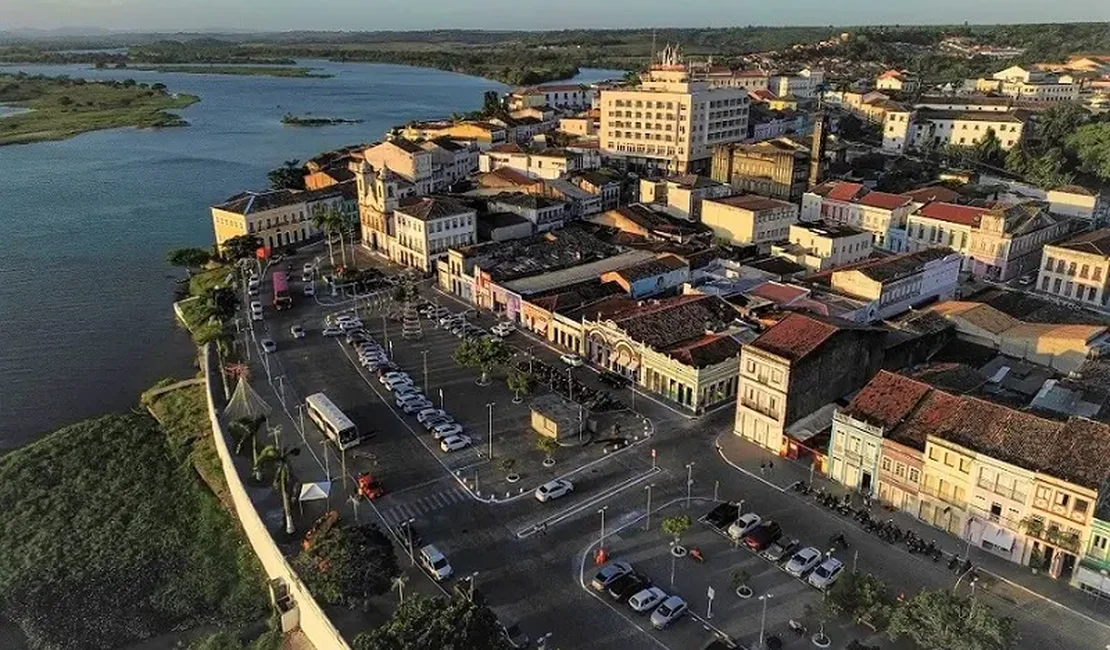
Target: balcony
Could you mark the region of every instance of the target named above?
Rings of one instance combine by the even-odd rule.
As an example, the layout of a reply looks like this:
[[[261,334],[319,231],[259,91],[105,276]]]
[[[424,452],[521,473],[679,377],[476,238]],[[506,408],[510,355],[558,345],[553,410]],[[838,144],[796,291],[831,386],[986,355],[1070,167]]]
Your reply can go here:
[[[922,486],[919,491],[942,501],[962,510],[967,508],[967,504],[966,500],[959,500],[954,494],[943,492],[936,488],[931,488],[927,486]]]

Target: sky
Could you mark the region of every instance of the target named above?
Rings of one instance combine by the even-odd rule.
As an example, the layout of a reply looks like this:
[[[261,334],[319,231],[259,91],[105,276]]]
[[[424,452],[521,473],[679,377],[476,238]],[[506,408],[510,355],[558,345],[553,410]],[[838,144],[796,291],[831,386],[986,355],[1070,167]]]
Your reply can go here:
[[[179,31],[229,29],[252,31],[317,30],[530,29],[657,27],[720,27],[742,25],[832,25],[891,24],[1110,21],[1110,0],[801,0],[547,0],[329,0],[319,3],[302,0],[0,0],[0,31],[15,28],[103,28],[115,30]]]

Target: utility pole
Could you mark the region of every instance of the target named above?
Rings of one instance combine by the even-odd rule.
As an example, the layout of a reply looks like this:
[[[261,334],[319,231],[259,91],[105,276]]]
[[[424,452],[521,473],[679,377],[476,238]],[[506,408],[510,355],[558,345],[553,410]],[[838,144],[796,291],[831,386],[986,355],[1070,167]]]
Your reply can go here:
[[[651,513],[651,496],[652,492],[653,484],[649,484],[644,487],[647,493],[647,506],[646,513],[645,532],[650,531]]]
[[[427,356],[429,352],[428,350],[424,350],[421,352],[423,360],[424,386],[425,393],[430,392],[430,385],[428,379],[428,373]]]
[[[488,410],[489,423],[488,424],[488,456],[491,461],[493,457],[493,418],[492,409],[495,404],[496,403],[492,402],[486,405]]]
[[[693,481],[692,478],[692,469],[694,465],[694,462],[691,462],[686,465],[687,471],[688,469],[687,485],[686,508],[689,509],[691,500],[691,493]]]
[[[605,535],[605,512],[608,508],[608,506],[604,506],[597,511],[600,516],[600,526],[599,549],[604,549]]]

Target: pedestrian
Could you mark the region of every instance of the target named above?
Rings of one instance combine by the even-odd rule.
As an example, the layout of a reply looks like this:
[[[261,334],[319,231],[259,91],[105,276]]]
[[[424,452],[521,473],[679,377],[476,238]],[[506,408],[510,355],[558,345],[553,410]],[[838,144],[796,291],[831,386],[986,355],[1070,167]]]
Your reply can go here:
[[[761,461],[760,465],[760,469],[761,475],[764,474],[766,467],[766,463],[762,461]]]
[[[768,470],[773,470],[773,461],[768,461]]]

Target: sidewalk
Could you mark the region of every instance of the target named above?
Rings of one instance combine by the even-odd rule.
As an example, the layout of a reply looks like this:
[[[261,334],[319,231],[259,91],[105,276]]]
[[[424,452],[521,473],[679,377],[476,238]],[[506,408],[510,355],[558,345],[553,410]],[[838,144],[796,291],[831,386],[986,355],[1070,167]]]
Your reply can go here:
[[[1030,569],[999,558],[975,546],[971,546],[969,558],[979,570],[1019,591],[1024,595],[1041,599],[1070,611],[1110,630],[1110,600],[1098,599],[1070,586],[1067,582],[1032,574]],[[722,459],[734,468],[800,499],[807,498],[788,488],[797,481],[808,482],[811,474],[809,464],[779,457],[727,431],[720,435],[716,442],[717,450]],[[881,510],[882,516],[893,519],[895,524],[904,530],[908,529],[925,539],[935,539],[947,555],[956,554],[962,556],[967,550],[967,542],[920,521],[904,512]],[[813,486],[840,495],[849,493],[850,489],[817,473],[813,473]],[[1000,598],[1013,601],[1013,597],[999,593]],[[858,527],[855,521],[845,518],[846,523]],[[766,463],[774,463],[771,469],[766,468]],[[995,591],[1003,592],[1008,590],[1001,588]]]

